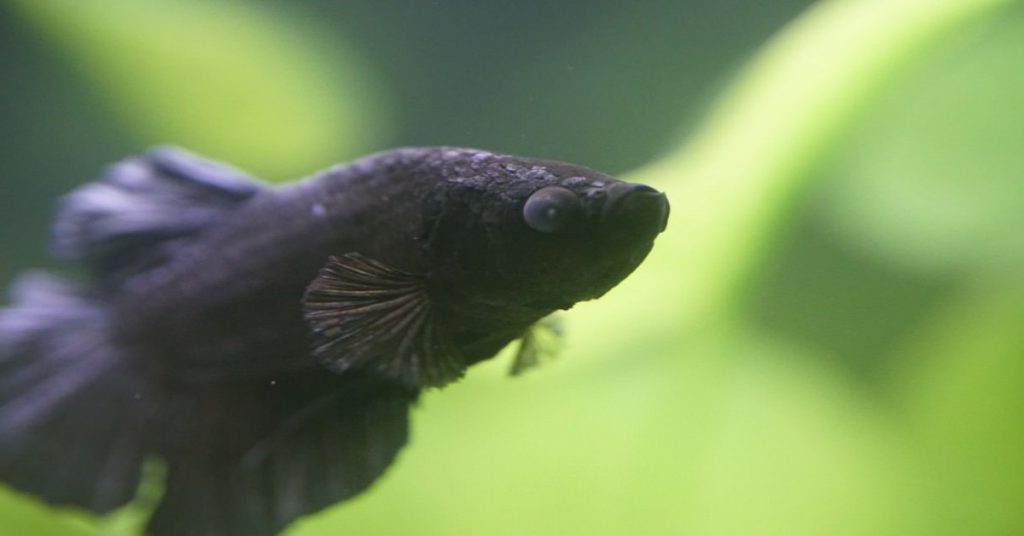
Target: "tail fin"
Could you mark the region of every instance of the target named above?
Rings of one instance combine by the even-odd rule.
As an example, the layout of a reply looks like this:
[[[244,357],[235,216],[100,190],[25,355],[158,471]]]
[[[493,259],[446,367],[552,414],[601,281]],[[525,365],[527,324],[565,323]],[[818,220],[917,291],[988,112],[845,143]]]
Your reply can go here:
[[[19,277],[12,289],[13,305],[0,310],[0,481],[54,504],[80,506],[98,513],[108,512],[131,500],[138,484],[147,435],[144,428],[150,413],[142,384],[129,371],[108,336],[107,317],[102,304],[71,284],[46,275],[31,273]]]
[[[73,285],[48,276],[29,274],[14,283],[12,307],[0,309],[0,481],[52,504],[80,506],[102,515],[131,501],[138,487],[142,463],[147,456],[160,456],[168,467],[165,491],[145,530],[156,536],[272,536],[297,518],[354,496],[370,486],[394,460],[408,438],[408,408],[418,394],[404,386],[320,373],[285,375],[269,382],[227,383],[176,391],[132,371],[139,358],[132,359],[109,337],[111,320],[104,303]]]

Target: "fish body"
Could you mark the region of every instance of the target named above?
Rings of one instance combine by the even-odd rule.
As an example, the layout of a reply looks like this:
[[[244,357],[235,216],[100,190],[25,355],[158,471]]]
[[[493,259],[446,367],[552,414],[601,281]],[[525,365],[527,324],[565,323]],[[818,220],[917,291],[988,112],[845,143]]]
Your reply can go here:
[[[21,277],[12,288],[13,305],[0,311],[0,480],[50,502],[105,513],[132,500],[144,458],[158,457],[167,464],[166,490],[146,530],[155,535],[274,535],[294,519],[358,494],[381,475],[407,440],[408,408],[422,389],[456,381],[470,365],[491,357],[553,311],[602,295],[637,267],[665,225],[669,209],[664,194],[575,165],[459,148],[398,148],[331,168],[294,183],[271,188],[233,168],[172,148],[159,148],[111,166],[100,179],[64,197],[55,224],[54,252],[85,267],[90,281],[77,285],[36,273]]]

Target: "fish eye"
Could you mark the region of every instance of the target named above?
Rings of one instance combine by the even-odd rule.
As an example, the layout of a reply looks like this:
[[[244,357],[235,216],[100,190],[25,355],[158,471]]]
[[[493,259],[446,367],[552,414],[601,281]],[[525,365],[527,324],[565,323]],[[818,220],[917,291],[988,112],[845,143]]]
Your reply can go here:
[[[545,233],[556,233],[566,228],[573,221],[580,209],[580,200],[574,192],[564,187],[550,186],[541,189],[533,193],[527,200],[523,208],[523,217],[528,226],[537,231]]]

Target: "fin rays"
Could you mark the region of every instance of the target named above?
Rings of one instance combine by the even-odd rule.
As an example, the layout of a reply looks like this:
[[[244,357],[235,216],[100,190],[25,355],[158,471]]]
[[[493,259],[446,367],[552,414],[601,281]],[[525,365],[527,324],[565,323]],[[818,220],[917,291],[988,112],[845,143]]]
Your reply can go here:
[[[53,250],[59,257],[83,261],[101,280],[114,282],[161,262],[167,253],[163,250],[177,240],[199,232],[213,223],[222,215],[261,190],[264,186],[234,168],[201,158],[178,148],[161,147],[110,166],[99,181],[82,186],[62,199],[54,228]]]
[[[314,340],[314,355],[334,370],[342,371],[352,368],[367,369],[412,386],[440,386],[461,377],[464,367],[456,349],[439,328],[431,310],[429,297],[422,276],[399,270],[359,254],[352,253],[330,259],[307,290],[303,300],[305,318],[312,328]]]

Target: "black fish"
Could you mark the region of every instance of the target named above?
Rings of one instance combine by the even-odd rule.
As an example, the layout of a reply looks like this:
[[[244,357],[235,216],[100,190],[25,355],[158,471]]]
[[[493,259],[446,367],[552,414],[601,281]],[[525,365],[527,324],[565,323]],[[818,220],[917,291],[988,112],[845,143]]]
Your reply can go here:
[[[446,385],[517,338],[528,340],[530,327],[552,312],[604,294],[638,266],[667,222],[668,204],[663,193],[574,165],[458,148],[408,148],[382,152],[278,188],[261,184],[236,169],[172,148],[160,148],[111,166],[100,179],[64,197],[56,219],[54,249],[60,257],[80,262],[90,275],[87,284],[74,284],[41,274],[25,274],[12,285],[12,306],[0,310],[0,480],[51,503],[106,513],[133,499],[145,458],[160,458],[167,466],[166,490],[146,529],[157,536],[270,535],[302,516],[358,494],[380,476],[407,440],[407,411],[421,389]],[[527,365],[532,350],[523,348],[515,370]]]

